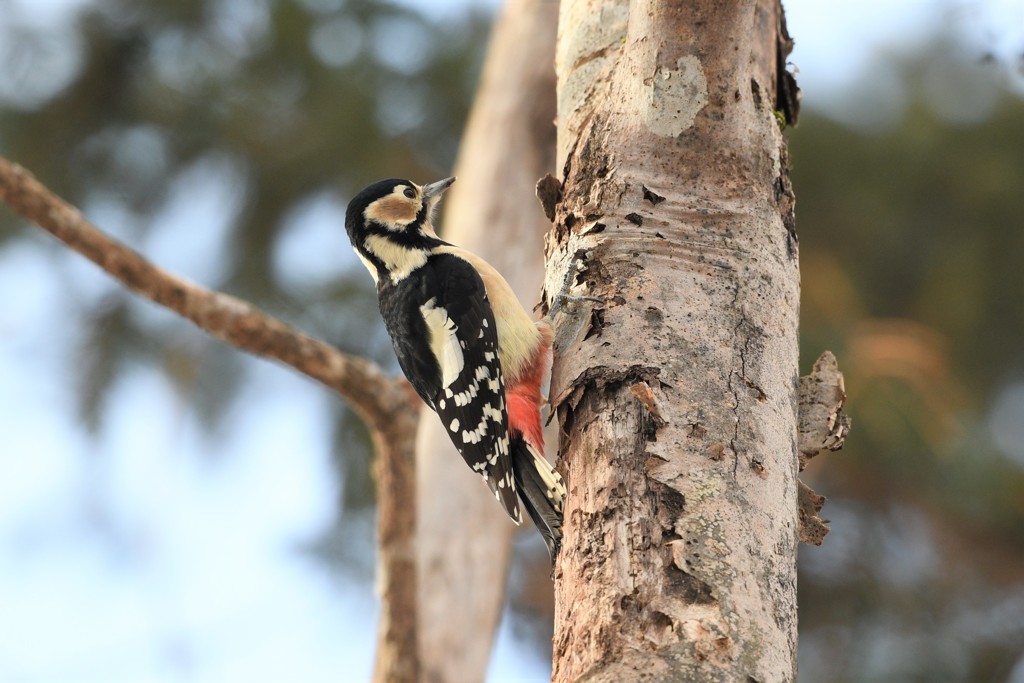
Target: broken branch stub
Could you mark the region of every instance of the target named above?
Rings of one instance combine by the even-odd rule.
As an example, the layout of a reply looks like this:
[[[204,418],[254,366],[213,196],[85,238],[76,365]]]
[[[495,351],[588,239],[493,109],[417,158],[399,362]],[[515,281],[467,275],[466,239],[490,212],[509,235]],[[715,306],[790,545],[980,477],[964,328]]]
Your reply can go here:
[[[842,411],[846,398],[843,376],[839,370],[835,356],[829,351],[824,351],[816,361],[809,375],[801,377],[799,386],[798,437],[799,470],[803,470],[808,462],[825,450],[836,451],[842,448],[851,426],[850,418]],[[827,499],[817,494],[802,481],[798,481],[799,539],[804,543],[820,545],[830,530],[825,519],[820,518],[820,512]]]
[[[816,361],[809,375],[801,377],[799,389],[798,446],[801,472],[806,466],[807,462],[825,450],[836,451],[842,448],[851,426],[850,418],[842,411],[846,398],[843,376],[839,370],[835,356],[829,351],[824,351]]]
[[[799,539],[802,543],[817,545],[821,545],[825,537],[831,530],[827,525],[830,520],[820,518],[821,509],[828,498],[817,494],[802,481],[798,479],[798,495]]]

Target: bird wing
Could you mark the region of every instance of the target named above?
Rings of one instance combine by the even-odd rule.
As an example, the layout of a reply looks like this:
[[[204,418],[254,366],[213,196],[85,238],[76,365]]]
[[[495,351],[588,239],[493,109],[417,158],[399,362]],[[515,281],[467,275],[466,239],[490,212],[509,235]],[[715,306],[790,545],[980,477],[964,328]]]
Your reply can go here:
[[[419,311],[425,326],[432,357],[438,360],[440,381],[433,391],[430,401],[450,438],[468,465],[482,476],[490,489],[512,519],[521,524],[521,514],[512,467],[507,424],[507,411],[495,320],[482,278],[468,262],[452,254],[436,254],[424,265]]]

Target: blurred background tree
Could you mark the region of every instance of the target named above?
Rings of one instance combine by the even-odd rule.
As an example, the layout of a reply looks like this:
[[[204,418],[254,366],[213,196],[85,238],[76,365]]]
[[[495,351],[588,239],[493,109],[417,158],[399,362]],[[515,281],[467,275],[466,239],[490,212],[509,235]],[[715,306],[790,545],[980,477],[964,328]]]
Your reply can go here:
[[[343,232],[343,209],[350,195],[376,178],[398,175],[416,178],[438,177],[450,167],[475,83],[491,15],[483,11],[440,22],[403,6],[366,2],[295,2],[106,0],[82,5],[77,16],[58,30],[30,3],[14,3],[3,28],[3,58],[13,76],[4,84],[0,137],[3,150],[110,232],[212,287],[250,299],[272,313],[347,350],[397,368],[386,337],[373,315],[372,282],[347,267],[352,259]],[[78,385],[78,414],[92,432],[103,427],[103,405],[116,378],[131,363],[159,365],[180,394],[181,408],[213,430],[239,391],[247,360],[111,286],[96,300],[76,301],[75,318],[64,323],[76,336],[71,381]],[[335,402],[338,466],[345,469],[346,499],[355,511],[369,507],[368,448],[362,430],[341,403]],[[9,219],[0,223],[2,241],[41,241]],[[47,244],[55,268],[74,258]],[[324,236],[309,232],[335,230],[323,251]]]
[[[943,32],[915,50],[880,57],[858,87],[868,100],[862,107],[891,107],[883,118],[845,125],[810,112],[790,137],[802,251],[802,346],[805,365],[821,347],[834,349],[846,376],[854,434],[841,454],[808,468],[815,488],[831,498],[824,511],[834,529],[821,548],[804,548],[800,556],[801,666],[807,680],[924,681],[1024,681],[1024,304],[1024,154],[1024,101],[1007,86],[1005,66],[1020,70],[1024,62],[1001,65]],[[898,101],[885,104],[871,86],[875,74],[883,70]]]
[[[813,462],[805,476],[825,496],[833,531],[822,546],[801,551],[801,679],[808,681],[1024,681],[1024,204],[1024,112],[1019,41],[1000,53],[954,29],[979,4],[949,2],[941,31],[928,22],[907,46],[876,55],[848,90],[817,99],[808,82],[801,126],[790,134],[803,272],[803,357],[807,366],[824,347],[834,349],[846,376],[855,431],[842,453]],[[313,384],[223,347],[157,307],[135,300],[79,258],[2,211],[0,219],[0,458],[0,679],[313,680],[368,677],[372,643],[373,506],[365,431],[341,403]],[[449,171],[477,77],[494,5],[389,3],[349,0],[0,0],[0,152],[27,167],[101,226],[177,273],[241,296],[322,339],[397,369],[377,315],[368,279],[351,254],[342,228],[345,203],[365,183],[390,175],[430,181]],[[492,680],[544,679],[550,645],[550,583],[521,567],[512,571],[511,610],[492,669]],[[786,8],[801,57],[801,3]],[[543,555],[524,538],[520,565]]]

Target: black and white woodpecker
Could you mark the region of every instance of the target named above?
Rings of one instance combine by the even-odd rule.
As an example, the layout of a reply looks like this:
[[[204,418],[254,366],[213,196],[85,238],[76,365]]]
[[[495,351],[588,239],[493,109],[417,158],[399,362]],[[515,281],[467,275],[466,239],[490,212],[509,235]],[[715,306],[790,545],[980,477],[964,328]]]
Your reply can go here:
[[[561,477],[545,459],[540,412],[542,400],[540,388],[551,348],[551,327],[544,321],[533,321],[502,276],[479,256],[439,239],[432,226],[432,216],[443,192],[455,181],[454,177],[422,186],[403,179],[380,180],[359,192],[346,207],[346,230],[356,252],[376,282],[379,307],[403,372],[424,402],[437,413],[448,435],[468,465],[480,475],[507,513],[518,525],[522,520],[519,499],[546,542],[553,564],[562,538],[562,513],[565,490]]]

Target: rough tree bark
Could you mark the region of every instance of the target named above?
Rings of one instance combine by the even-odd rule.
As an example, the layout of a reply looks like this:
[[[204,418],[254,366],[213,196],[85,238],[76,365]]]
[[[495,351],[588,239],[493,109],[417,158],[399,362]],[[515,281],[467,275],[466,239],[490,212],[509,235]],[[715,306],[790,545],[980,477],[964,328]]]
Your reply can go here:
[[[795,85],[783,66],[789,44],[779,0],[563,0],[561,7],[556,65],[558,81],[558,156],[564,184],[547,247],[545,298],[557,328],[551,399],[565,438],[559,448],[569,490],[563,546],[557,569],[554,680],[588,680],[792,681],[795,677],[796,647],[798,262],[785,145],[778,120],[795,118]],[[559,301],[561,291],[601,299]]]
[[[549,225],[532,197],[535,179],[554,170],[555,126],[555,80],[552,66],[558,5],[547,0],[511,0],[505,7],[494,28],[477,96],[464,134],[455,173],[459,177],[445,201],[443,237],[488,259],[506,278],[528,310],[536,303],[543,278],[543,236]],[[494,633],[502,608],[514,526],[454,449],[436,417],[430,414],[420,421],[417,449],[420,648],[424,680],[451,683],[484,681]]]

